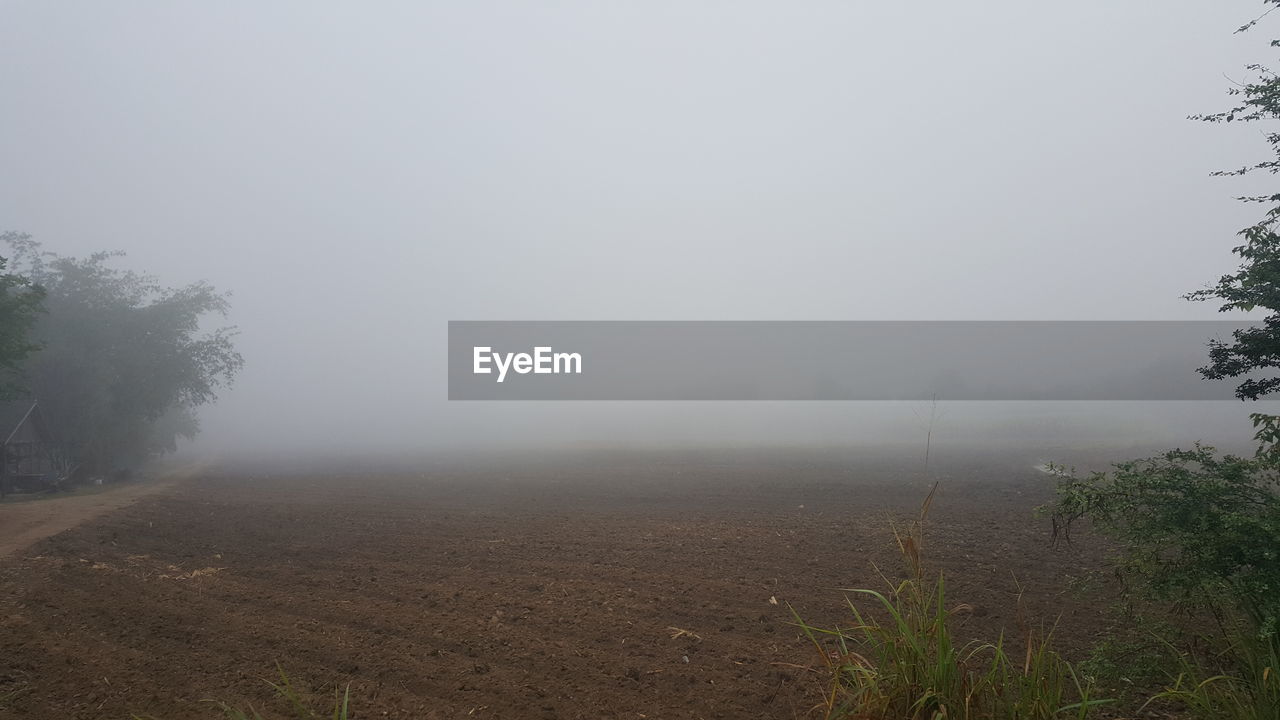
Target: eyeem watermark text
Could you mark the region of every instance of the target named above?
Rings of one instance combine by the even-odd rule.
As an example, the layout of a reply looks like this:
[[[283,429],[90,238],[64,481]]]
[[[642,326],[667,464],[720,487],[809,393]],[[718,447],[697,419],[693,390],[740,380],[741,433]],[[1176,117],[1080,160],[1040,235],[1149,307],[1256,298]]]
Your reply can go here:
[[[503,382],[509,370],[513,370],[519,374],[582,374],[582,358],[580,353],[570,353],[554,352],[550,346],[535,347],[533,353],[508,353],[494,352],[490,346],[475,346],[473,350],[473,374],[492,374],[496,366],[498,384]]]

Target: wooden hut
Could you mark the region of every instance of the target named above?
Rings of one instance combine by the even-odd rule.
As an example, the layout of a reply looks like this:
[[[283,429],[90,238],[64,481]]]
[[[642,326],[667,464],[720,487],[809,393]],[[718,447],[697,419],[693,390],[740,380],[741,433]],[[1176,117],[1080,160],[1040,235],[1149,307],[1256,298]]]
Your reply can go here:
[[[54,488],[66,477],[68,467],[65,456],[55,439],[37,402],[29,400],[0,403],[0,439],[4,440],[0,448],[0,497],[9,492],[20,491],[40,491]]]

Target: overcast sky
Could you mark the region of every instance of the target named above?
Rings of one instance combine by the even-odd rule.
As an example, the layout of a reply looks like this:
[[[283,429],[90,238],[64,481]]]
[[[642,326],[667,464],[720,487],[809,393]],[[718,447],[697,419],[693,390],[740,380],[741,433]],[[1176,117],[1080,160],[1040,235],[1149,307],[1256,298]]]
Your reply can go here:
[[[452,405],[445,402],[444,339],[449,319],[1195,319],[1218,315],[1179,298],[1234,267],[1233,235],[1256,211],[1231,200],[1249,186],[1207,174],[1267,157],[1258,127],[1207,126],[1184,118],[1227,107],[1226,89],[1249,62],[1269,61],[1274,27],[1232,35],[1265,8],[1254,1],[901,2],[216,2],[0,2],[0,230],[25,231],[61,254],[123,249],[127,264],[176,284],[205,279],[230,292],[246,367],[235,388],[205,415],[209,448],[249,442],[292,448],[350,441],[371,448],[434,445],[494,427],[494,437],[515,437],[554,418],[558,440],[607,442],[684,417],[725,420],[709,438],[825,426],[848,410],[830,405],[632,406]]]

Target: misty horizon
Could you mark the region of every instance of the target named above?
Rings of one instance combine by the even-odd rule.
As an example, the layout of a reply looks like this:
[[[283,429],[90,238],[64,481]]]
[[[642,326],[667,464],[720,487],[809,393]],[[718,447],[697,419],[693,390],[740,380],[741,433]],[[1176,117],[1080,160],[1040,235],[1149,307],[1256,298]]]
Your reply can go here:
[[[1181,299],[1236,266],[1228,248],[1252,211],[1234,200],[1259,182],[1208,176],[1253,158],[1261,144],[1256,131],[1191,122],[1186,116],[1227,107],[1223,76],[1241,76],[1266,39],[1232,32],[1252,15],[1248,5],[1180,3],[1175,11],[1092,1],[1053,11],[1003,1],[980,6],[860,7],[826,3],[788,14],[767,3],[735,4],[733,13],[677,4],[508,6],[496,14],[478,6],[387,4],[376,10],[279,4],[81,6],[74,12],[35,2],[8,5],[0,46],[7,68],[0,81],[13,111],[0,120],[0,229],[26,232],[60,255],[122,250],[117,266],[148,272],[173,285],[204,279],[228,293],[245,367],[233,387],[201,412],[203,432],[188,452],[405,452],[466,447],[797,444],[891,439],[911,433],[916,406],[462,405],[446,401],[445,324],[451,320],[1219,320],[1215,306]],[[1000,420],[979,407],[952,412],[989,428],[991,440],[1029,414],[1050,434],[1132,440],[1238,435],[1253,407],[1227,404],[1173,419],[1164,408],[1119,407],[1092,417],[1070,408],[1021,409]]]

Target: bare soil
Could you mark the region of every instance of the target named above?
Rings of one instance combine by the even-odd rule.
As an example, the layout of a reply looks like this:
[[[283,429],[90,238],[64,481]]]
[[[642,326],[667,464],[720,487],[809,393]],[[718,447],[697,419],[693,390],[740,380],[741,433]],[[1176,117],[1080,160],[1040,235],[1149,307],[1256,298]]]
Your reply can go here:
[[[1032,469],[1034,458],[976,453],[939,457],[929,475],[897,458],[842,453],[754,452],[587,455],[460,462],[392,472],[210,471],[130,502],[70,510],[59,522],[71,526],[0,563],[0,715],[17,718],[212,718],[220,715],[205,699],[256,707],[269,717],[285,716],[267,684],[278,662],[304,691],[325,698],[349,683],[356,718],[791,718],[808,716],[822,689],[816,653],[789,623],[788,602],[811,622],[844,622],[842,587],[883,586],[876,567],[893,576],[900,568],[888,523],[914,514],[935,476],[942,478],[927,534],[929,563],[948,574],[951,601],[972,604],[960,632],[976,637],[1019,632],[1019,587],[1026,619],[1058,624],[1066,654],[1081,654],[1102,627],[1096,600],[1071,590],[1071,581],[1099,567],[1101,548],[1087,538],[1070,547],[1050,547],[1048,524],[1031,513],[1050,494],[1051,480]]]

